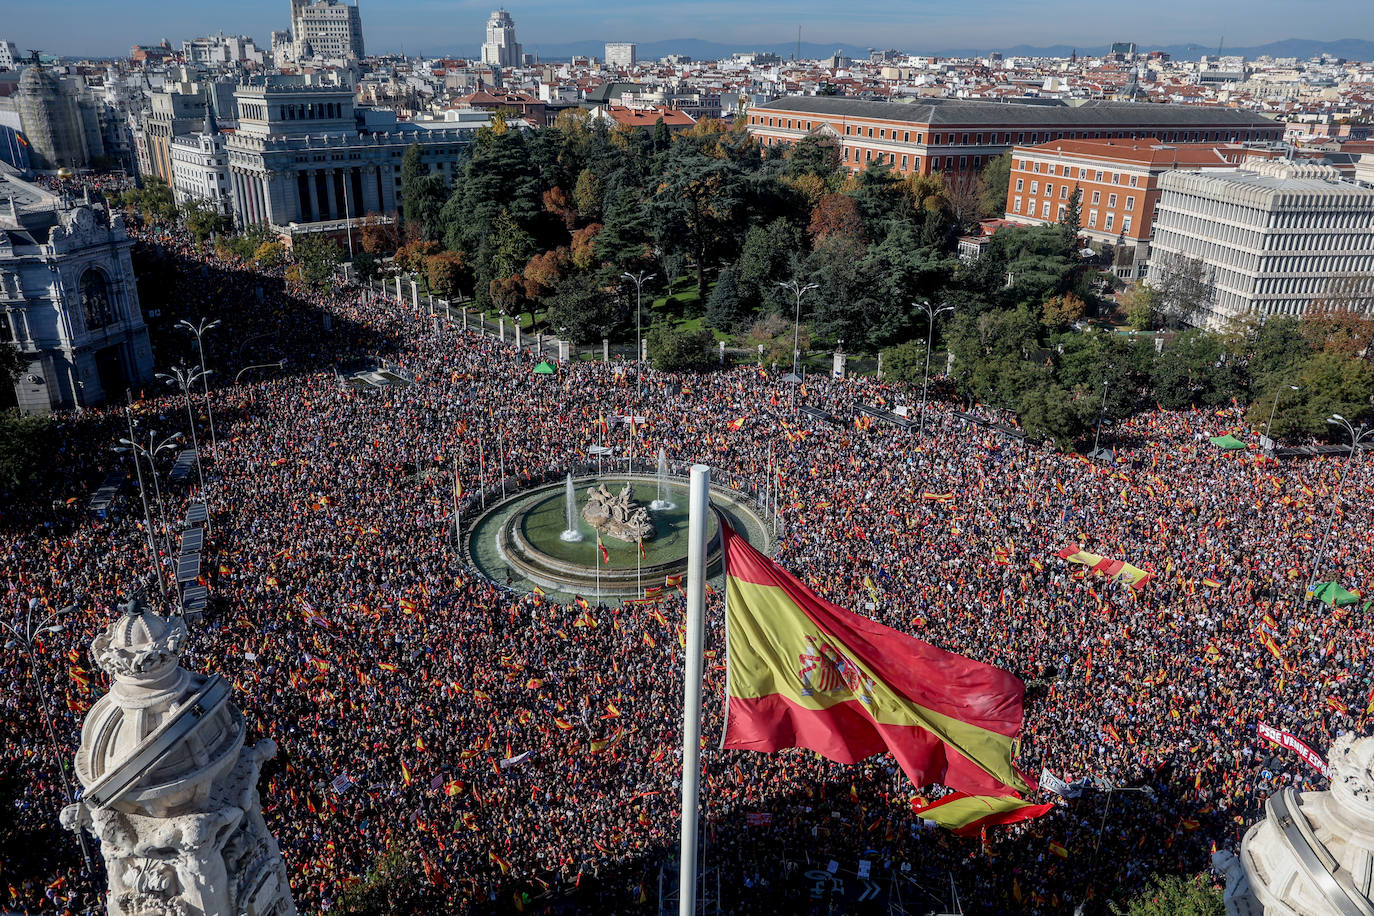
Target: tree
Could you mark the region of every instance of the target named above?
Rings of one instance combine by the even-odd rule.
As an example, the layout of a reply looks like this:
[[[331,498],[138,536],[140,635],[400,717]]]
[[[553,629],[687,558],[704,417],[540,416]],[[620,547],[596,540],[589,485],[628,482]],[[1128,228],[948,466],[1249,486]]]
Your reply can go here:
[[[18,382],[28,367],[28,358],[24,356],[17,346],[12,343],[0,341],[0,384],[7,380],[10,385]]]
[[[1078,237],[1081,232],[1081,208],[1082,192],[1080,187],[1076,184],[1075,185],[1063,218],[1060,222],[1063,230],[1065,241],[1065,246],[1071,254],[1076,254],[1078,247]]]
[[[585,222],[599,222],[602,210],[602,188],[601,181],[591,169],[585,167],[579,174],[574,188],[573,199],[579,215]]]
[[[365,216],[361,224],[361,247],[370,254],[381,257],[394,253],[400,245],[400,239],[395,220],[383,217],[373,211]]]
[[[883,375],[885,380],[915,385],[920,384],[924,377],[926,362],[926,341],[918,339],[913,339],[904,343],[881,350]]]
[[[808,135],[789,147],[786,154],[786,164],[783,172],[790,177],[798,177],[804,175],[815,175],[824,182],[835,176],[842,166],[842,158],[840,146],[834,138],[824,136]]]
[[[493,229],[489,272],[494,277],[507,277],[518,272],[521,267],[527,262],[534,250],[533,239],[516,221],[507,210],[503,209],[497,216]]]
[[[710,366],[710,349],[714,337],[706,330],[678,330],[666,324],[656,324],[650,330],[646,338],[649,359],[656,370],[674,372],[700,370]]]
[[[1012,156],[1009,151],[990,160],[983,170],[979,197],[982,213],[989,217],[1001,217],[1005,215],[1012,162]]]
[[[417,861],[423,865],[423,859],[411,840],[403,840],[390,844],[360,881],[343,886],[336,892],[331,912],[346,916],[388,916],[393,913],[416,912],[426,908],[420,903],[425,890],[431,885],[421,868],[417,867]]]
[[[1117,298],[1127,323],[1132,328],[1139,331],[1151,330],[1154,326],[1157,307],[1157,295],[1154,289],[1136,280]]]
[[[340,251],[337,245],[328,239],[320,236],[306,236],[293,244],[292,253],[295,270],[294,279],[303,285],[318,289],[325,287],[334,275],[340,261]]]
[[[589,344],[608,337],[615,337],[620,330],[626,326],[630,311],[624,304],[623,299],[602,286],[592,273],[573,273],[561,280],[549,301],[549,322],[551,327],[565,329],[568,337],[578,344]]]
[[[1156,278],[1150,284],[1155,289],[1158,312],[1170,326],[1178,327],[1195,322],[1199,315],[1215,300],[1211,269],[1202,261],[1174,252],[1162,252],[1152,257],[1151,272]]]
[[[1123,908],[1114,902],[1109,904],[1111,912],[1117,916],[1223,916],[1226,912],[1222,894],[1211,877],[1205,874],[1189,877],[1174,875],[1163,877],[1156,874],[1150,876],[1148,887],[1129,899]]]
[[[1056,330],[1063,330],[1080,320],[1084,317],[1086,307],[1084,301],[1072,292],[1068,292],[1052,297],[1044,303],[1042,323],[1047,327]]]
[[[492,232],[499,215],[504,211],[524,230],[529,231],[534,220],[543,210],[538,177],[532,165],[529,148],[521,131],[508,131],[503,134],[491,134],[479,139],[471,158],[467,162],[460,180],[456,181],[439,217],[443,228],[442,238],[449,249],[480,253],[481,245]],[[480,256],[474,266],[480,272],[485,267]]]
[[[575,231],[572,235],[570,249],[570,257],[572,265],[579,270],[587,270],[595,263],[595,240],[602,228],[601,223],[593,223]]]
[[[17,500],[23,494],[34,495],[37,490],[36,485],[50,465],[51,457],[55,452],[55,445],[52,441],[53,430],[47,418],[36,416],[22,416],[16,411],[0,412],[0,488],[9,491],[7,499]]]
[[[525,296],[532,301],[541,301],[555,289],[569,264],[569,249],[560,247],[532,257],[522,272],[525,282]]]
[[[839,193],[833,193],[821,198],[812,211],[808,232],[814,244],[819,244],[832,235],[839,233],[848,235],[862,242],[864,238],[864,223],[858,207],[852,197]]]
[[[771,314],[754,323],[746,333],[745,342],[751,351],[756,351],[759,346],[763,346],[763,360],[765,365],[776,364],[791,368],[793,357],[794,327],[792,322],[780,315]],[[797,349],[802,353],[809,351],[811,344],[809,329],[803,325],[797,331]]]
[[[286,258],[286,250],[284,244],[278,241],[264,241],[254,252],[252,260],[258,267],[269,270],[277,267],[284,263]]]
[[[720,274],[708,300],[705,313],[706,322],[717,329],[728,332],[736,327],[744,320],[746,309],[739,292],[733,268],[725,268]]]
[[[632,188],[622,186],[609,194],[609,205],[605,207],[605,220],[602,230],[595,238],[594,251],[596,260],[609,266],[607,273],[616,278],[623,272],[641,264],[650,256],[651,227],[637,192]]]
[[[223,214],[208,200],[198,199],[186,202],[182,207],[183,221],[198,243],[202,244],[209,240],[211,236],[228,231],[232,225],[228,217]]]
[[[984,194],[980,178],[974,176],[947,176],[946,183],[945,199],[950,217],[961,231],[970,231],[976,228],[978,220],[982,214],[982,201]]]
[[[364,248],[356,251],[352,264],[357,278],[364,283],[370,282],[378,276],[380,265],[375,256]]]
[[[428,241],[414,241],[396,250],[393,260],[394,264],[407,273],[417,274],[423,270],[425,259],[436,254],[441,250],[441,246],[436,242]]]
[[[577,225],[577,214],[568,198],[566,193],[557,185],[542,193],[542,202],[544,211],[557,217],[563,223],[565,228],[570,231]]]
[[[705,268],[708,252],[711,248],[729,246],[729,234],[721,231],[732,215],[737,194],[738,169],[731,164],[710,158],[699,153],[689,153],[672,157],[655,189],[651,204],[651,215],[681,229],[680,236],[688,239],[696,270],[699,296],[706,293]]]
[[[424,257],[422,262],[429,287],[437,294],[446,299],[457,299],[472,292],[473,276],[465,254],[461,252],[442,251]]]

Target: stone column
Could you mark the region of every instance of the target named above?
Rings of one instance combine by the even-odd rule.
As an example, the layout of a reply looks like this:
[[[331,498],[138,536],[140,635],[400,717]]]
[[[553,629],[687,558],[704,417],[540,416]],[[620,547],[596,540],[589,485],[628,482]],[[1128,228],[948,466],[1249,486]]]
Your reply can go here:
[[[316,178],[317,174],[315,170],[310,170],[306,172],[311,218],[311,222],[319,222],[323,218],[319,202]]]
[[[337,199],[337,191],[336,186],[337,170],[333,169],[324,170],[325,180],[325,187],[329,210],[328,218],[332,220],[340,218],[342,210]]]
[[[410,282],[412,307],[418,314],[420,310],[418,299],[418,285],[415,280],[411,280]]]
[[[603,363],[609,363],[609,342],[607,338],[603,338]]]
[[[499,331],[499,338],[503,344],[505,341],[505,317],[503,314],[499,319],[498,327]]]
[[[517,351],[521,349],[522,343],[522,330],[520,322],[517,317],[514,324],[514,344]]]

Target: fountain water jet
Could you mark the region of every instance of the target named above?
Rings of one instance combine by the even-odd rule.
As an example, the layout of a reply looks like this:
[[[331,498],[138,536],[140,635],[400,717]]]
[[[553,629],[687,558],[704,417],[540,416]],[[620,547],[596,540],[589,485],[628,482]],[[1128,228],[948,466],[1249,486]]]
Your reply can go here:
[[[656,511],[664,511],[676,508],[676,504],[664,498],[669,491],[668,478],[668,468],[665,449],[660,448],[657,469],[657,485],[656,498],[650,503],[649,508]]]
[[[581,542],[585,537],[578,529],[577,523],[578,517],[575,488],[572,473],[568,472],[566,479],[566,493],[565,514],[566,528],[560,535],[560,539],[565,542]]]

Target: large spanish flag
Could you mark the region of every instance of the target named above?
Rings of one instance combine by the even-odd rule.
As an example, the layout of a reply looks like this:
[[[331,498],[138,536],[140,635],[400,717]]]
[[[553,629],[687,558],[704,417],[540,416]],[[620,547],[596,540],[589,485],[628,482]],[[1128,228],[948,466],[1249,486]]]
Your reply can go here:
[[[721,530],[727,577],[727,703],[725,747],[768,752],[790,747],[806,747],[834,761],[849,764],[888,750],[917,787],[936,781],[970,795],[1002,796],[1029,790],[1034,784],[1013,766],[1014,743],[1022,725],[1024,684],[1011,673],[940,649],[827,602],[757,551],[722,521]]]
[[[1037,805],[1011,796],[971,796],[958,791],[928,805],[913,804],[914,813],[921,818],[933,821],[961,836],[972,836],[991,826],[1012,823],[1041,816],[1053,810],[1055,806],[1051,803]]]

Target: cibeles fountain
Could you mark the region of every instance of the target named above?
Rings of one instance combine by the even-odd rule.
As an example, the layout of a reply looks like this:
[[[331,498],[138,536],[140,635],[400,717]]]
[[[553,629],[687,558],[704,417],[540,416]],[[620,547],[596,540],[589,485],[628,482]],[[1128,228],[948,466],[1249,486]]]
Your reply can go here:
[[[489,505],[475,519],[464,536],[464,551],[474,567],[492,581],[515,590],[531,591],[536,586],[553,600],[570,600],[574,597],[620,599],[642,595],[644,589],[663,585],[686,573],[688,503],[686,481],[671,476],[665,452],[660,450],[656,469],[651,463],[647,473],[588,474],[577,478],[569,471],[557,482],[535,486]],[[708,569],[714,575],[720,570],[719,523],[722,518],[762,549],[768,549],[773,535],[761,509],[739,487],[727,485],[711,487],[712,512],[708,520]]]
[[[262,764],[277,752],[270,738],[247,747],[244,717],[231,701],[229,685],[219,676],[190,672],[180,667],[180,655],[187,633],[181,617],[165,618],[144,608],[137,596],[91,645],[92,659],[113,679],[111,690],[94,704],[84,722],[74,768],[83,787],[82,799],[61,811],[62,825],[72,831],[87,830],[100,841],[108,879],[107,910],[110,916],[293,916],[296,912],[281,854],[262,817],[257,785]]]
[[[1374,737],[1359,738],[1349,733],[1337,739],[1328,756],[1331,774],[1329,791],[1299,793],[1290,786],[1275,794],[1265,803],[1265,818],[1245,833],[1239,856],[1226,851],[1215,853],[1212,866],[1227,879],[1225,902],[1229,916],[1374,916]]]

